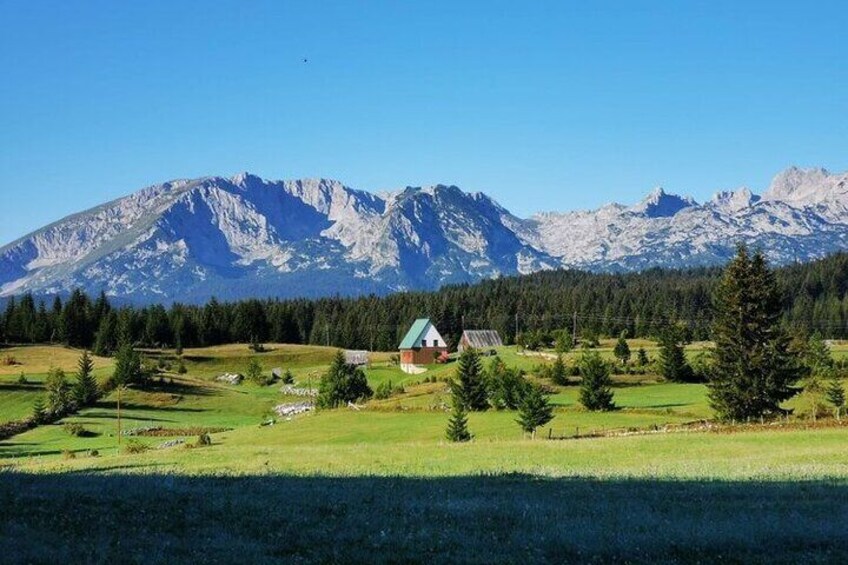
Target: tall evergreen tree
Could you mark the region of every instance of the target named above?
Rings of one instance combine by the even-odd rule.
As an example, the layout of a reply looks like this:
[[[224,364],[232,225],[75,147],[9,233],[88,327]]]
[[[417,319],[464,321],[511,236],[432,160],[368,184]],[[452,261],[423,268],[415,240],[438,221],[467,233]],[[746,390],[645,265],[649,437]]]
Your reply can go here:
[[[530,433],[533,440],[535,438],[537,428],[545,425],[553,419],[553,409],[540,387],[533,385],[528,390],[519,406],[519,413],[516,421],[525,433]]]
[[[583,354],[579,365],[582,378],[580,390],[580,402],[586,409],[594,411],[608,411],[615,408],[613,401],[613,393],[611,389],[612,382],[610,378],[608,367],[598,353],[586,350]]]
[[[470,440],[472,436],[468,428],[468,416],[464,402],[460,396],[455,391],[452,395],[452,411],[446,431],[446,437],[449,441],[456,442],[466,442]]]
[[[115,357],[115,367],[112,379],[117,386],[128,386],[134,384],[143,384],[144,380],[140,356],[129,343],[124,343],[118,347]]]
[[[454,393],[458,395],[465,409],[469,411],[486,411],[489,406],[482,365],[479,355],[473,348],[466,348],[460,356],[457,368],[457,381],[454,385]]]
[[[94,364],[93,360],[87,350],[83,352],[78,361],[78,365],[77,380],[74,386],[74,395],[77,405],[81,407],[88,406],[94,403],[99,398],[99,391],[96,379],[93,374]]]
[[[553,384],[563,386],[568,384],[568,376],[562,353],[557,355],[550,369],[550,377]]]
[[[614,348],[614,356],[620,361],[622,365],[626,365],[631,356],[630,348],[626,340],[627,336],[627,331],[625,330],[620,334],[618,339]]]
[[[113,354],[117,347],[118,343],[118,315],[113,311],[109,311],[103,315],[96,333],[93,349],[94,353],[99,356],[109,356]]]
[[[798,378],[798,365],[788,350],[788,337],[780,326],[781,308],[780,296],[774,277],[760,252],[751,257],[745,247],[740,246],[735,257],[727,267],[714,296],[715,320],[713,330],[714,348],[712,377],[708,385],[710,402],[718,417],[727,420],[740,420],[778,415],[784,412],[780,405],[798,392],[793,387]]]
[[[637,365],[641,367],[645,366],[649,363],[649,359],[646,350],[641,346],[637,351]]]
[[[664,329],[660,336],[659,345],[659,371],[663,378],[671,382],[684,382],[691,381],[693,376],[693,372],[686,359],[685,355],[682,330],[673,324]]]
[[[836,371],[832,371],[827,390],[827,401],[834,407],[836,418],[841,420],[841,412],[846,402],[844,386]]]

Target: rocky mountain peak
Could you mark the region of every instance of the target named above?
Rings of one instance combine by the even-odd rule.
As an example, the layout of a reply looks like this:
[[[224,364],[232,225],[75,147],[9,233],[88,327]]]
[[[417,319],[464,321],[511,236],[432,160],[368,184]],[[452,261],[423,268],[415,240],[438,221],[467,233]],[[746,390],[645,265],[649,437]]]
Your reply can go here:
[[[674,215],[681,210],[696,204],[693,199],[672,194],[667,194],[662,187],[656,187],[638,204],[631,209],[635,213],[651,218],[669,217]]]
[[[727,261],[739,241],[761,248],[774,263],[816,258],[848,247],[848,175],[794,167],[778,175],[762,201],[748,188],[719,193],[704,205],[658,188],[634,206],[612,204],[590,211],[539,214],[528,220],[517,218],[484,193],[467,193],[453,185],[408,188],[375,195],[326,178],[272,181],[244,172],[230,178],[214,177],[166,182],[61,220],[0,248],[0,296],[29,291],[42,294],[65,293],[77,287],[138,302],[203,301],[214,295],[223,299],[377,293],[406,289],[432,289],[441,285],[562,267],[601,271],[709,265]]]

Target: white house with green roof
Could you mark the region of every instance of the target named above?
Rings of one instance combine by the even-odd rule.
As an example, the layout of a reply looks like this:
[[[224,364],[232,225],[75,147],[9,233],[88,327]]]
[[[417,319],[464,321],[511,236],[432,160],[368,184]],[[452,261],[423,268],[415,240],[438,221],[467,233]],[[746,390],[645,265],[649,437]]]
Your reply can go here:
[[[430,319],[426,318],[418,318],[412,325],[399,346],[400,354],[400,364],[403,371],[409,373],[416,373],[421,372],[421,365],[431,364],[438,358],[448,352],[447,344]]]

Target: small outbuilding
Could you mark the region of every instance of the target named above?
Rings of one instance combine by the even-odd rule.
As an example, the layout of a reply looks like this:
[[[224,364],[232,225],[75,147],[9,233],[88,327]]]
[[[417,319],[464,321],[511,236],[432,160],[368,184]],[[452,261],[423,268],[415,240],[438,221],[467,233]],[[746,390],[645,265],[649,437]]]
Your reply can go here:
[[[345,350],[344,353],[346,363],[351,365],[360,366],[364,366],[369,364],[369,359],[368,352],[363,350]]]
[[[460,353],[466,349],[471,348],[486,353],[493,349],[503,345],[502,339],[497,331],[493,330],[464,330],[457,348]]]
[[[448,353],[447,344],[436,328],[428,318],[420,318],[415,321],[403,339],[399,347],[401,368],[404,372],[413,373],[420,372],[419,365],[431,364],[439,357]]]

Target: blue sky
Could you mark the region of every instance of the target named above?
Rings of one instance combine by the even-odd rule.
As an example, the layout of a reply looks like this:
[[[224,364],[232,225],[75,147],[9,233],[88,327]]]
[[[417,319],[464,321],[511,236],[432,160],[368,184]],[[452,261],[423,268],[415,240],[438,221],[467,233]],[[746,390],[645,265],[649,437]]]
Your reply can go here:
[[[61,217],[167,179],[251,171],[267,178],[331,177],[357,188],[379,190],[441,182],[487,192],[517,214],[594,207],[610,201],[635,202],[656,185],[703,200],[716,190],[745,185],[761,191],[776,172],[792,164],[848,170],[848,3],[842,2],[346,2],[94,2],[0,0],[0,244]]]

